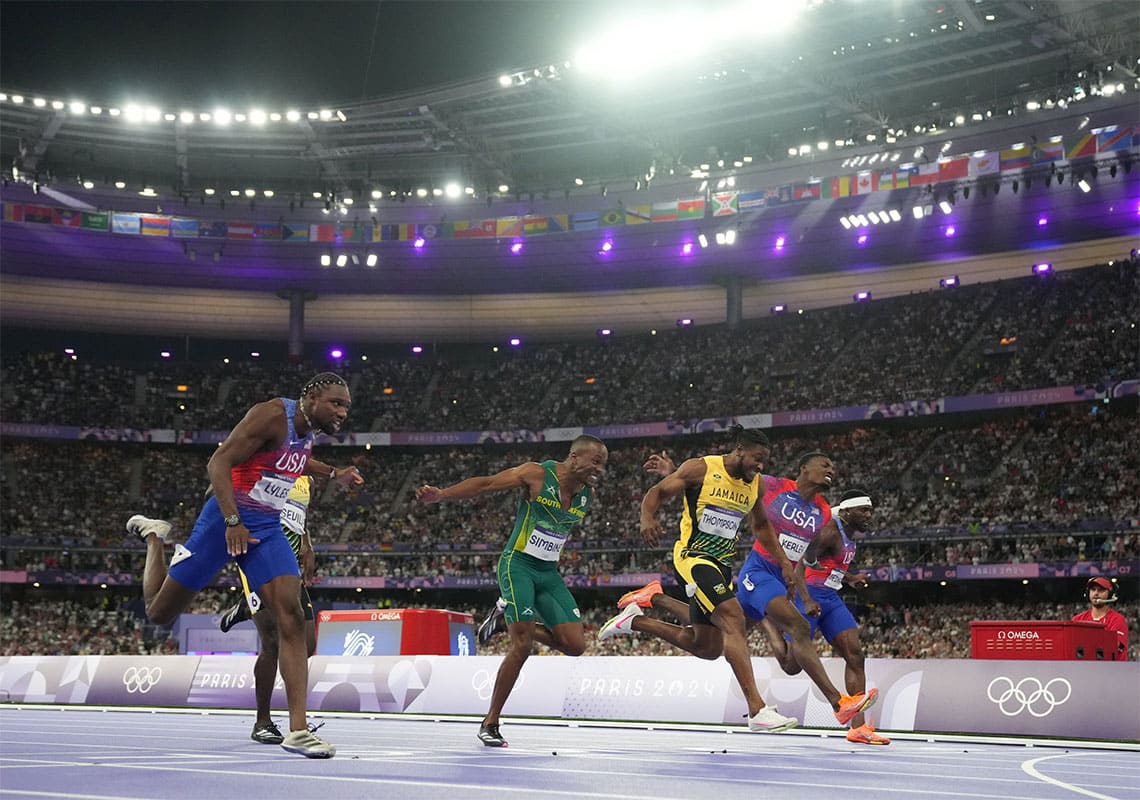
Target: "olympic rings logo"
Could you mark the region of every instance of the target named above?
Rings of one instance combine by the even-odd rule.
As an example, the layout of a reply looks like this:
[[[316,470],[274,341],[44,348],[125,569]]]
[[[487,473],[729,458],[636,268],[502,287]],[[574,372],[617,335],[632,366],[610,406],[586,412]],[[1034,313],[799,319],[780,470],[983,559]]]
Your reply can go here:
[[[145,694],[158,684],[163,674],[161,667],[132,667],[123,672],[122,680],[127,692],[132,694],[136,693]]]
[[[493,689],[495,679],[488,670],[480,669],[473,674],[471,684],[474,691],[481,700],[489,700]],[[524,675],[520,673],[515,685],[516,689],[522,686],[525,682]]]
[[[1060,677],[1052,679],[1044,684],[1036,677],[1026,677],[1015,683],[1011,678],[1000,676],[991,681],[987,689],[987,695],[990,701],[996,704],[1004,715],[1012,717],[1026,711],[1031,715],[1038,718],[1045,717],[1071,697],[1072,687],[1068,680]]]

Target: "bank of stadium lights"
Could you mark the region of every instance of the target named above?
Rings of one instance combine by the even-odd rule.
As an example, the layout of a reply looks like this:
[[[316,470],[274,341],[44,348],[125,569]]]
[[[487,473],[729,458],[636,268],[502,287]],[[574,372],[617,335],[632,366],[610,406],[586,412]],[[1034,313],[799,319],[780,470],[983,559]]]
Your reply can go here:
[[[857,228],[865,228],[869,225],[881,225],[902,222],[902,212],[898,209],[893,209],[873,210],[864,213],[852,214],[840,217],[840,224],[846,230]]]
[[[677,68],[707,62],[709,50],[763,37],[773,39],[783,35],[811,3],[807,0],[737,0],[737,2],[717,4],[693,4],[664,11],[654,8],[651,14],[628,14],[605,20],[605,31],[579,46],[572,59],[575,73],[604,77],[607,87],[619,89],[633,85],[642,86],[646,77],[667,74],[676,75]],[[694,31],[716,31],[716,36],[694,36]]]
[[[560,80],[566,72],[571,71],[572,61],[566,60],[559,65],[551,64],[501,74],[498,79],[498,83],[501,88],[521,87],[540,80]]]
[[[227,126],[233,123],[245,123],[259,128],[269,123],[286,121],[294,123],[306,118],[313,121],[338,122],[348,122],[348,117],[342,109],[324,109],[306,112],[290,109],[283,112],[254,108],[246,112],[233,112],[225,108],[218,108],[211,111],[197,111],[182,109],[177,112],[165,111],[158,107],[128,103],[121,107],[90,104],[78,99],[65,100],[33,97],[30,102],[36,108],[51,108],[57,111],[66,111],[74,116],[99,116],[106,114],[112,117],[122,117],[132,123],[157,123],[162,121],[190,125],[196,122],[213,122],[220,126]],[[23,105],[28,99],[22,94],[0,92],[0,103],[9,102],[16,105]]]

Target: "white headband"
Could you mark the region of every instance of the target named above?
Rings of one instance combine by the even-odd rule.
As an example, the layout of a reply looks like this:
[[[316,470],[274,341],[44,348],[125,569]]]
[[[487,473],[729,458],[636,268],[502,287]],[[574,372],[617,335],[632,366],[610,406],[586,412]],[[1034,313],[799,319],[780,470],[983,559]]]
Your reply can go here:
[[[872,499],[868,496],[861,496],[859,497],[851,498],[843,501],[838,504],[837,509],[841,511],[843,510],[862,507],[872,507]]]

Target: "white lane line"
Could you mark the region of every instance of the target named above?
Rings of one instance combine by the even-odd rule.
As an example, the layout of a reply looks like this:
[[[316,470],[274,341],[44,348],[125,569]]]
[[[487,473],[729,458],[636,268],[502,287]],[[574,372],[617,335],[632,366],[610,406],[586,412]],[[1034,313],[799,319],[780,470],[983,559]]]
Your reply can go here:
[[[96,795],[92,794],[63,793],[56,791],[43,791],[0,788],[0,795],[36,797],[61,798],[65,800],[150,800],[149,796]]]
[[[343,783],[388,784],[399,786],[436,787],[443,789],[486,790],[490,787],[485,783],[470,783],[427,781],[417,778],[408,779],[379,777],[366,778],[273,772],[230,771],[225,774],[230,777],[262,777],[287,778],[294,781],[309,780]],[[607,778],[628,777],[634,780],[663,779],[673,783],[682,780],[705,781],[705,783],[784,786],[798,786],[812,788],[840,789],[847,785],[833,782],[811,782],[756,778],[751,776],[737,779],[720,777],[710,778],[707,774],[654,776],[643,773],[618,773],[606,771]],[[519,792],[533,796],[540,795],[605,798],[620,800],[660,800],[660,795],[631,795],[585,792],[581,790],[564,790],[546,789],[534,786],[512,787],[493,785],[494,792]],[[120,769],[142,769],[150,771],[217,774],[217,770],[182,767],[101,764],[102,767]],[[876,788],[881,793],[907,794],[961,798],[961,790],[941,791],[928,788],[892,788]],[[1040,800],[1039,796],[1021,796],[1006,794],[994,795],[971,793],[969,797],[984,800]],[[581,776],[581,770],[559,770],[522,767],[506,768],[538,772],[546,775],[555,772]]]
[[[978,734],[883,731],[899,741],[913,741],[935,744],[1009,745],[1019,747],[1036,747],[1140,751],[1140,743],[1103,740],[1086,740],[1046,739]],[[576,720],[504,717],[503,722],[536,728],[564,728],[598,731],[608,729],[616,734],[625,731],[642,731],[668,733],[714,733],[756,738],[764,735],[751,733],[737,725],[706,723],[658,723],[598,720]],[[217,717],[252,716],[251,709],[182,708],[147,706],[126,707],[118,706],[95,706],[10,704],[5,706],[0,712],[38,713],[62,712],[74,718],[86,713],[112,713],[141,722],[147,719],[159,719],[164,715],[179,715],[181,724]],[[324,710],[310,711],[308,715],[315,719],[334,720],[387,721],[405,723],[475,723],[479,718],[474,715],[419,714],[406,712],[343,712]],[[800,740],[803,744],[812,739],[845,741],[842,729],[798,728],[772,737]],[[285,710],[273,709],[275,715],[284,716]]]
[[[1041,773],[1036,767],[1039,763],[1056,759],[1069,758],[1083,754],[1063,754],[1044,756],[1023,762],[1021,766],[1023,771],[1028,775],[1056,787],[1088,796],[1100,800],[1120,800],[1118,798],[1096,792],[1064,782]]]

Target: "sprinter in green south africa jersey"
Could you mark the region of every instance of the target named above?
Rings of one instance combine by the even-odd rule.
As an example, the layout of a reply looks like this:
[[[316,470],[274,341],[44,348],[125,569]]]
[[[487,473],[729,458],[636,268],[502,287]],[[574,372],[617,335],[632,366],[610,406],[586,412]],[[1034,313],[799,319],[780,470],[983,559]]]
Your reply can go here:
[[[416,490],[417,501],[435,504],[444,500],[473,498],[485,493],[511,489],[526,489],[526,493],[521,497],[513,529],[500,558],[497,573],[501,596],[500,603],[480,632],[493,630],[495,620],[502,618],[506,623],[512,643],[497,673],[489,710],[477,736],[487,746],[502,747],[507,745],[499,730],[499,716],[535,641],[571,656],[582,655],[586,645],[579,609],[556,566],[572,526],[581,521],[592,500],[593,491],[605,469],[609,453],[603,441],[587,434],[575,438],[565,461],[528,462],[492,475],[469,478],[443,489],[425,484]]]

